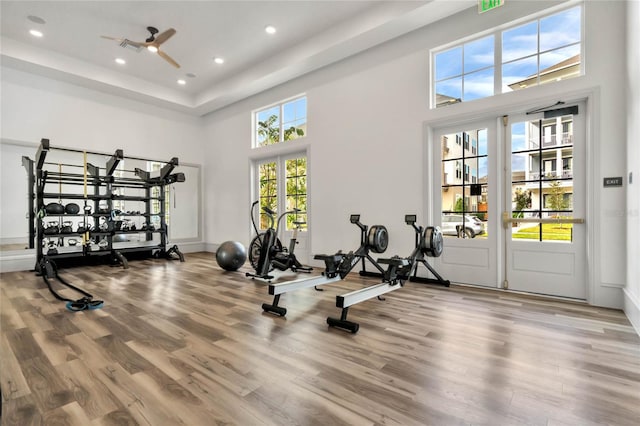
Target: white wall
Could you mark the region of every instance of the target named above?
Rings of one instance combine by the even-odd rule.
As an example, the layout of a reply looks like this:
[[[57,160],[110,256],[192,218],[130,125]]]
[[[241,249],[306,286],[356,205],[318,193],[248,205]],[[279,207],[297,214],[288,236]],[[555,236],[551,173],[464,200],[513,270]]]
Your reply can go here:
[[[627,210],[628,214],[627,223],[628,236],[627,243],[627,281],[625,292],[624,310],[640,335],[640,262],[637,262],[640,258],[640,142],[638,138],[640,131],[640,83],[637,78],[640,74],[640,40],[638,36],[640,32],[640,2],[630,1],[627,6],[627,58],[626,81],[628,89],[627,102],[627,177],[626,181],[627,189]],[[633,174],[633,181],[629,184],[628,177],[629,172]]]
[[[622,289],[626,280],[625,191],[602,188],[602,176],[619,176],[625,165],[626,118],[624,112],[625,87],[622,68],[610,64],[625,64],[625,3],[588,1],[586,5],[586,28],[594,29],[586,34],[586,76],[437,110],[429,110],[429,49],[464,38],[520,18],[557,2],[520,1],[507,3],[502,8],[479,16],[473,8],[356,56],[253,97],[206,117],[207,146],[206,150],[207,182],[205,198],[211,216],[207,220],[207,242],[219,243],[227,239],[249,242],[250,228],[246,220],[250,203],[250,156],[261,155],[250,151],[252,110],[304,92],[308,99],[308,134],[301,146],[309,150],[311,253],[319,253],[354,248],[358,245],[358,232],[348,221],[349,213],[361,213],[364,224],[386,224],[392,237],[387,254],[405,254],[413,243],[413,235],[401,221],[405,213],[416,212],[421,222],[427,212],[425,172],[425,141],[424,122],[481,117],[489,111],[495,116],[512,112],[515,106],[534,105],[540,100],[592,95],[595,122],[590,125],[594,145],[591,181],[594,210],[589,229],[595,242],[591,255],[593,282],[590,301],[596,305],[622,307]]]
[[[39,143],[42,138],[50,138],[51,145],[106,152],[123,149],[125,155],[162,160],[178,157],[183,162],[200,163],[203,143],[202,127],[198,118],[133,101],[2,66],[1,105],[2,126],[0,136],[4,139]]]
[[[0,204],[0,244],[23,244],[28,248],[28,222],[26,218],[29,211],[29,202],[26,170],[22,165],[22,157],[27,156],[33,159],[35,151],[34,147],[20,145],[0,143],[0,197],[8,202]]]

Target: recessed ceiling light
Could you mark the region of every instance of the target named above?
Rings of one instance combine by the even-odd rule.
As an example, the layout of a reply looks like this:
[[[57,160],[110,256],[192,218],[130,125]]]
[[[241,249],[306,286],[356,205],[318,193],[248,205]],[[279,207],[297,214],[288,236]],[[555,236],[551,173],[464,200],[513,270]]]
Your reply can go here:
[[[152,52],[155,53],[159,50],[158,49],[156,46],[152,45],[148,46],[147,45],[147,49]]]
[[[126,61],[124,59],[120,58],[116,58],[115,61],[117,63],[121,65],[127,64],[126,63]]]
[[[276,28],[273,26],[269,25],[265,27],[265,32],[269,34],[275,34],[276,32]]]
[[[26,18],[32,22],[43,25],[44,23],[45,25],[46,21],[40,17],[34,15],[30,15]]]
[[[180,85],[186,85],[186,81],[182,79],[178,79],[180,80],[177,80],[177,83]]]
[[[40,38],[41,37],[43,37],[43,33],[37,30],[33,29],[32,28],[29,32],[32,36]]]
[[[215,57],[214,60],[215,63],[218,64],[222,64],[224,63],[224,59],[220,57]]]

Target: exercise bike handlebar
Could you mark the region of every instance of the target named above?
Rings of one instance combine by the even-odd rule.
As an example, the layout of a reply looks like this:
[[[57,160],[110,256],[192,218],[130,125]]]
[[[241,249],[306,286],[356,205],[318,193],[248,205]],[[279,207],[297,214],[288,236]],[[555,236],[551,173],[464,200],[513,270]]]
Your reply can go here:
[[[297,208],[290,210],[286,211],[279,216],[277,220],[275,219],[276,213],[271,209],[267,206],[263,206],[262,209],[264,213],[266,213],[270,221],[270,227],[275,226],[276,231],[279,229],[282,218],[290,214],[297,214],[301,212],[301,210]]]
[[[294,209],[287,211],[286,211],[278,217],[277,225],[276,230],[278,230],[280,226],[280,221],[281,223],[282,218],[290,214],[296,214],[300,212],[302,210],[295,208]]]

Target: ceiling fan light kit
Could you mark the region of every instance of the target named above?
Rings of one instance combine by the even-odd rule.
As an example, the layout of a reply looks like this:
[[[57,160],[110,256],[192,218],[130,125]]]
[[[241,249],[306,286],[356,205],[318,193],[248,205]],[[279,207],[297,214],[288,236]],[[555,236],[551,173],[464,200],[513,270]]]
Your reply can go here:
[[[138,42],[130,40],[126,38],[117,38],[103,35],[102,38],[119,41],[121,47],[134,48],[138,50],[145,48],[150,51],[157,54],[166,61],[175,67],[180,69],[180,65],[166,53],[160,50],[160,45],[164,43],[176,33],[176,29],[170,28],[156,36],[159,31],[157,28],[150,26],[146,29],[150,32],[150,36],[143,42]]]

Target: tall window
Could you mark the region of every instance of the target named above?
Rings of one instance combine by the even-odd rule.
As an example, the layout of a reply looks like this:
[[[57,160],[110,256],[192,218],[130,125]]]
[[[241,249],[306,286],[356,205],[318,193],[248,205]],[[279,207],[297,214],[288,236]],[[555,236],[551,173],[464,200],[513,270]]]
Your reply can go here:
[[[266,229],[270,223],[267,215],[263,212],[262,207],[268,207],[279,216],[283,212],[298,209],[299,213],[286,215],[286,223],[283,219],[283,225],[286,225],[286,230],[291,230],[296,226],[293,222],[306,222],[307,216],[307,157],[303,154],[278,157],[261,162],[257,165],[260,214],[260,229]],[[306,223],[300,229],[307,229]]]
[[[433,53],[434,75],[432,87],[433,105],[440,107],[460,102],[482,98],[581,75],[582,17],[582,9],[581,5],[513,27]]]
[[[259,175],[259,189],[260,223],[260,229],[266,229],[269,224],[268,216],[262,211],[263,207],[267,207],[273,211],[277,211],[278,207],[278,202],[277,194],[278,190],[277,183],[277,165],[275,161],[269,161],[258,165]]]
[[[299,138],[305,136],[307,132],[307,101],[306,97],[300,97],[254,112],[254,147],[260,147],[279,143]]]
[[[300,214],[289,215],[287,219],[287,229],[293,228],[293,222],[306,222],[307,202],[307,164],[306,157],[300,157],[286,160],[286,210],[296,209],[300,210]],[[306,226],[301,227],[306,228]]]

